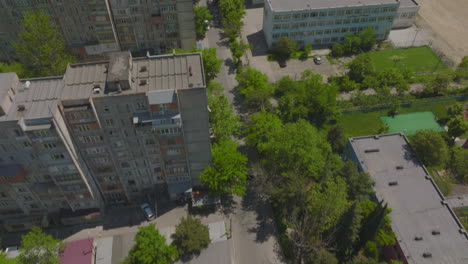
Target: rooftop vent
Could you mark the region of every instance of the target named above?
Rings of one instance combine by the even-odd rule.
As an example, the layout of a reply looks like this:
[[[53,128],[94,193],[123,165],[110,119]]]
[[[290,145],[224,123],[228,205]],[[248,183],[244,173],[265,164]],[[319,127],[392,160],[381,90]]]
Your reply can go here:
[[[424,252],[422,256],[425,258],[431,258],[432,256],[433,255],[429,252],[425,252],[425,254]]]
[[[391,181],[387,184],[390,186],[394,186],[398,185],[398,182],[396,181]]]
[[[432,178],[428,175],[425,175],[425,177],[428,181],[429,180]]]
[[[26,105],[18,105],[17,108],[18,111],[24,111],[26,109],[25,106]]]
[[[30,87],[31,83],[30,81],[26,81],[25,84],[25,88],[28,89]]]
[[[189,71],[189,75],[192,76],[193,75],[192,72],[192,68],[190,65],[188,69]]]
[[[96,95],[101,93],[101,90],[98,86],[97,88],[93,88],[93,94]]]
[[[403,168],[403,166],[399,165],[397,166],[396,167],[397,170],[402,170]]]
[[[140,79],[140,87],[142,85],[146,85],[147,84],[147,80],[146,79],[142,79],[141,81]]]
[[[190,88],[194,87],[194,84],[193,83],[189,83],[188,87],[189,85],[189,89]]]
[[[443,200],[441,202],[442,205],[447,205],[447,201]]]
[[[423,238],[422,236],[415,236],[414,240],[416,241],[420,241],[424,239]]]
[[[433,234],[431,235],[440,235],[440,231],[435,229],[434,230],[433,229],[431,233]]]
[[[93,88],[101,88],[100,85],[101,84],[95,84],[94,83]]]
[[[459,231],[459,233],[464,234],[466,234],[466,230],[462,228],[460,228]]]
[[[140,71],[141,72],[146,72],[147,71],[147,67],[145,66],[141,66]]]
[[[379,149],[367,149],[366,148],[365,153],[368,153],[379,152]]]
[[[379,139],[379,135],[374,135],[374,139],[378,140]]]

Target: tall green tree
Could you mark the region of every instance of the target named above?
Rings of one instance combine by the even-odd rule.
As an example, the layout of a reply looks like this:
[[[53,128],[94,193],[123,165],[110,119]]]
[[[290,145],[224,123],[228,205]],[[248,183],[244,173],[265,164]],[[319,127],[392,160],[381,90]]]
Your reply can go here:
[[[337,86],[324,84],[320,75],[314,74],[311,71],[307,70],[302,73],[301,81],[295,81],[288,77],[284,77],[277,82],[276,87],[277,95],[279,98],[278,102],[282,120],[286,122],[294,122],[300,119],[307,119],[315,125],[319,127],[323,126],[325,123],[336,118],[339,112],[336,105]]]
[[[458,81],[468,78],[468,56],[465,56],[460,63],[457,68],[455,73],[457,82]]]
[[[370,51],[376,43],[377,42],[377,38],[375,32],[373,28],[369,27],[359,33],[359,38],[360,36],[361,42],[360,49],[364,51]]]
[[[237,144],[235,141],[228,139],[224,139],[219,142],[214,144],[212,147],[212,164],[207,167],[201,174],[200,178],[203,184],[210,188],[214,195],[229,194],[244,195],[246,190],[247,172],[247,166],[246,168],[247,158],[237,150]]]
[[[348,75],[352,81],[353,80],[359,83],[361,83],[364,79],[366,75],[371,75],[374,71],[373,69],[371,57],[367,54],[363,54],[358,56],[348,64],[348,66],[349,70]]]
[[[348,160],[344,165],[339,173],[346,181],[348,185],[348,189],[347,190],[349,199],[352,200],[363,201],[369,199],[370,195],[374,192],[372,187],[374,183],[368,174],[364,172],[359,171],[354,161]]]
[[[173,240],[173,243],[177,248],[179,252],[179,255],[188,255],[195,254],[200,252],[210,244],[211,240],[210,241],[208,226],[201,223],[200,219],[194,218],[190,215],[185,216],[187,217],[182,217],[180,221],[176,226],[175,232],[172,236]]]
[[[258,110],[259,109],[263,109],[269,106],[269,100],[274,93],[274,86],[268,83],[268,77],[263,73],[253,68],[248,67],[235,77],[238,82],[238,89],[240,93],[244,96],[244,101],[250,108]]]
[[[178,258],[178,254],[176,246],[166,244],[166,240],[164,236],[162,236],[156,228],[155,224],[150,224],[147,226],[142,226],[138,228],[139,230],[134,239],[136,243],[131,249],[128,255],[123,264],[169,264],[174,263],[174,260]]]
[[[344,150],[346,142],[346,139],[342,127],[338,125],[335,125],[329,130],[327,135],[327,139],[333,151],[338,154],[342,154]]]
[[[442,95],[446,94],[450,86],[450,82],[451,82],[454,76],[453,75],[453,71],[451,70],[445,70],[433,75],[432,79],[428,81],[425,85],[425,89],[424,92],[429,94],[438,95]]]
[[[242,65],[242,57],[249,48],[250,50],[250,45],[245,43],[243,40],[238,41],[236,40],[230,42],[230,48],[233,58],[235,65],[239,70]]]
[[[67,53],[63,37],[60,33],[58,28],[44,11],[32,11],[30,10],[25,12],[22,22],[23,29],[18,35],[20,41],[14,44],[15,51],[23,64],[32,75],[37,76],[51,76],[62,75],[65,71],[68,63],[72,62],[73,58]]]
[[[196,34],[198,38],[204,38],[208,29],[209,23],[213,18],[209,10],[206,6],[194,6],[195,20],[195,26]]]
[[[228,101],[227,97],[222,94],[209,94],[208,96],[209,110],[210,108],[209,117],[210,125],[213,135],[217,141],[227,138],[238,133],[241,125],[239,116],[234,113],[233,107]]]
[[[419,130],[416,134],[410,137],[410,142],[412,147],[415,151],[419,159],[427,166],[436,166],[444,164],[449,156],[449,150],[447,145],[440,133],[436,132],[432,130]]]
[[[290,58],[294,52],[298,51],[298,47],[295,41],[285,36],[283,36],[273,43],[273,49],[272,51],[275,55],[278,60],[286,60],[290,59]]]
[[[21,243],[19,259],[20,263],[25,264],[56,264],[60,263],[59,258],[59,254],[63,251],[65,246],[63,242],[56,239],[50,235],[46,234],[42,232],[41,228],[34,226],[28,233],[22,236]]]
[[[453,152],[451,162],[451,167],[454,173],[459,181],[464,183],[468,183],[468,150],[456,146],[453,148]]]
[[[18,76],[20,78],[26,78],[33,77],[29,75],[26,69],[21,63],[17,62],[13,62],[9,64],[0,62],[0,73],[15,72]]]
[[[351,259],[354,255],[354,247],[358,242],[362,221],[362,215],[361,210],[357,202],[353,202],[347,209],[345,213],[341,217],[337,225],[337,229],[335,234],[333,235],[334,239],[334,246],[336,249],[336,254],[339,259],[341,263],[345,263]]]
[[[459,116],[462,116],[464,113],[464,105],[460,103],[456,103],[451,105],[447,108],[447,115],[451,118]]]
[[[242,20],[245,14],[245,6],[243,0],[219,0],[219,6],[221,11],[223,30],[231,41],[235,40],[240,34],[243,24]]]
[[[263,110],[250,116],[248,121],[246,125],[246,137],[245,139],[247,143],[252,146],[258,146],[268,141],[272,132],[273,134],[275,130],[281,129],[282,123],[279,117],[264,110]]]
[[[375,203],[368,200],[360,203],[360,208],[363,216],[362,227],[360,231],[359,238],[358,242],[355,247],[355,252],[357,252],[365,246],[368,241],[374,241],[378,247],[381,247],[389,245],[393,245],[396,241],[395,235],[391,229],[391,220],[389,216],[391,211],[388,207],[387,204],[383,205],[383,202]]]
[[[468,122],[465,118],[465,117],[460,115],[452,118],[447,122],[448,131],[447,131],[449,136],[454,140],[467,132],[468,132]]]
[[[265,167],[271,172],[275,174],[279,174],[287,172],[294,172],[294,173],[317,179],[322,171],[327,155],[331,153],[331,149],[324,136],[313,126],[305,120],[300,120],[295,123],[287,123],[279,129],[272,130],[268,141],[258,146],[260,152],[264,157]]]

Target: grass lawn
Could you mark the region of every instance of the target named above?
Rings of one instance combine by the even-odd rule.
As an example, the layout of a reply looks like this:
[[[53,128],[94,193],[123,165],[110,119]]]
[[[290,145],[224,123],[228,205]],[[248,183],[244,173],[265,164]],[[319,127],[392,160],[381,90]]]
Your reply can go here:
[[[380,118],[382,116],[386,116],[389,109],[384,109],[386,110],[382,110],[365,113],[343,114],[337,123],[342,126],[344,130],[346,137],[350,137],[363,136],[369,135],[376,134],[383,124]],[[417,105],[409,107],[400,107],[400,113],[408,113],[417,112],[430,111],[439,119],[443,119],[447,117],[445,106],[452,104],[456,101],[452,102],[445,102],[432,104],[422,105]]]
[[[394,67],[407,69],[416,72],[428,72],[439,71],[447,68],[445,64],[440,59],[429,47],[425,46],[421,47],[418,47],[402,49],[394,49],[379,51],[368,52],[372,60],[374,69],[377,70],[382,70],[388,68]]]

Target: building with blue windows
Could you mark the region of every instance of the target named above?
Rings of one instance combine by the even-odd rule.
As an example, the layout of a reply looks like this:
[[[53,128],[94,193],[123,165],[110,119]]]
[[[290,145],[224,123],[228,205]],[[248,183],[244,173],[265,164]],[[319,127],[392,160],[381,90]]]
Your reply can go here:
[[[301,46],[305,44],[310,43],[315,46],[329,46],[335,43],[343,42],[347,34],[353,34],[361,31],[369,27],[373,27],[377,35],[378,40],[385,40],[391,30],[400,5],[400,0],[291,0],[287,1],[281,0],[266,0],[264,10],[263,29],[267,44],[270,48],[273,43],[281,37],[285,36],[294,40]]]

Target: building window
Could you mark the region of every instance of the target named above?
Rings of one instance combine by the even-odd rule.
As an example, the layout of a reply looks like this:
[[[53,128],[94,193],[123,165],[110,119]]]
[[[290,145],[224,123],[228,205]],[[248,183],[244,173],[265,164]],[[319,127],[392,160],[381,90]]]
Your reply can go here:
[[[335,11],[329,11],[328,14],[328,16],[335,16]]]
[[[281,24],[274,24],[273,26],[273,30],[277,30],[281,29]]]
[[[293,15],[293,19],[300,19],[301,17],[301,15],[296,13],[294,14]]]
[[[53,154],[49,156],[54,160],[58,160],[66,158],[65,157],[64,155],[60,153],[61,154]]]
[[[315,27],[316,26],[316,22],[310,22],[309,25],[309,27]]]
[[[317,17],[318,15],[318,13],[316,12],[311,12],[310,15],[312,17]]]
[[[56,147],[57,147],[55,143],[48,143],[44,144],[44,147],[47,149],[52,149]]]

